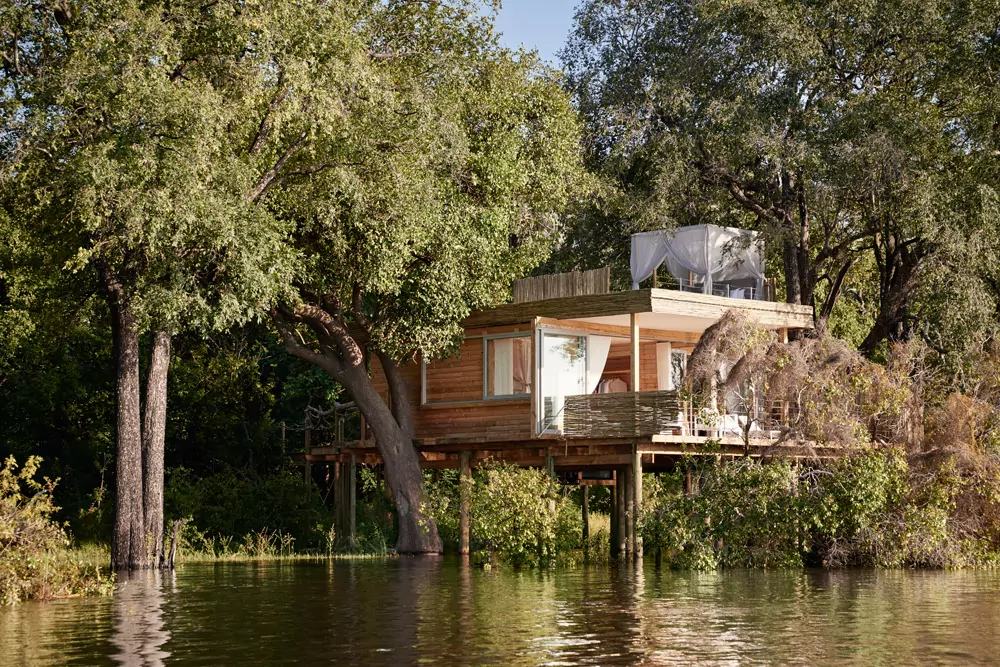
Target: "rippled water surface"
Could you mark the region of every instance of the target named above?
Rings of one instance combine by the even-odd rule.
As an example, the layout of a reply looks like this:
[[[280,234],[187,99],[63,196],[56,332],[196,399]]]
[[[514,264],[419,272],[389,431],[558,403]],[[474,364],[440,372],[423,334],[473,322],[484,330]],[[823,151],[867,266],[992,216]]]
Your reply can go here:
[[[554,572],[482,572],[455,561],[398,559],[390,561],[183,565],[174,575],[149,575],[128,581],[114,599],[83,599],[25,604],[0,611],[0,663],[4,665],[120,664],[251,665],[306,664],[403,665],[419,663],[452,665],[689,664],[799,664],[803,665],[1000,664],[1000,574],[989,572],[772,572],[678,573],[596,567]]]

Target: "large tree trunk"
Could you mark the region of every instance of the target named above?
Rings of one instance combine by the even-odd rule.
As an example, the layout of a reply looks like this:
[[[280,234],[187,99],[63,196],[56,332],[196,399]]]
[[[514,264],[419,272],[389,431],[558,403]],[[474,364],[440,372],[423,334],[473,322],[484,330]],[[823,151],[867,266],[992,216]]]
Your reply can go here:
[[[112,548],[112,567],[117,570],[139,569],[147,566],[144,525],[142,454],[140,408],[139,341],[136,321],[128,300],[119,294],[109,298],[112,320],[113,345],[116,365],[116,491],[115,515]]]
[[[363,367],[353,367],[345,372],[341,381],[356,402],[374,436],[384,463],[386,481],[392,493],[397,512],[398,527],[397,552],[403,554],[441,553],[442,546],[434,519],[423,512],[423,504],[425,500],[419,457],[410,435],[400,425],[386,404],[376,391]]]
[[[143,487],[143,502],[145,523],[148,539],[150,565],[163,565],[163,504],[164,482],[164,449],[167,400],[167,384],[170,355],[171,335],[164,331],[156,331],[153,336],[153,343],[146,387],[146,400],[142,433]]]
[[[326,371],[346,389],[353,399],[373,434],[384,465],[385,478],[396,504],[398,527],[397,552],[403,554],[441,553],[442,547],[435,520],[423,511],[425,498],[419,457],[413,442],[408,421],[409,407],[405,399],[397,398],[402,424],[375,389],[364,363],[361,349],[342,322],[317,307],[301,306],[292,317],[308,323],[320,339],[319,352],[309,348],[292,331],[283,315],[277,313],[275,318],[289,353]],[[403,380],[392,372],[397,368],[390,362],[388,371],[397,385]]]

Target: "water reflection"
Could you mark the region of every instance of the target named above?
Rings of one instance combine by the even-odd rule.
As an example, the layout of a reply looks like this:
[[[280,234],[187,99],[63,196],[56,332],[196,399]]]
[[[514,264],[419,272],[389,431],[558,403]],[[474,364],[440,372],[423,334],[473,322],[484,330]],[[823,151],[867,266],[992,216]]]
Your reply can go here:
[[[186,565],[171,579],[147,572],[127,580],[114,600],[71,600],[0,610],[0,665],[106,664],[268,665],[289,663],[355,665],[405,665],[423,663],[450,665],[707,664],[867,665],[872,664],[994,664],[1000,648],[1000,574],[992,572],[763,572],[681,573],[646,569],[593,567],[551,572],[482,571],[458,560],[402,559],[382,561]]]
[[[164,573],[156,569],[119,575],[117,591],[113,603],[114,631],[110,640],[116,651],[112,656],[116,663],[128,667],[159,667],[170,654],[161,648],[171,637],[164,624],[164,601],[163,588],[165,578],[174,584],[175,572]]]

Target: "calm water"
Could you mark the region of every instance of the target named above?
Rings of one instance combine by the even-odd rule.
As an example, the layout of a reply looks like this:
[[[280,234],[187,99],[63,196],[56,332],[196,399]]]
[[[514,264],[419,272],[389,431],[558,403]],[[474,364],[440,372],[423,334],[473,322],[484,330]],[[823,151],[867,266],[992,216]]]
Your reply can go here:
[[[649,565],[639,572],[597,567],[548,573],[482,572],[453,561],[400,559],[386,562],[279,564],[189,564],[162,578],[152,574],[129,581],[115,598],[31,603],[0,611],[0,665],[122,664],[249,665],[304,664],[403,665],[421,663],[453,665],[690,664],[719,665],[755,664],[850,665],[945,664],[1000,664],[1000,572],[728,572],[720,574],[657,572]]]

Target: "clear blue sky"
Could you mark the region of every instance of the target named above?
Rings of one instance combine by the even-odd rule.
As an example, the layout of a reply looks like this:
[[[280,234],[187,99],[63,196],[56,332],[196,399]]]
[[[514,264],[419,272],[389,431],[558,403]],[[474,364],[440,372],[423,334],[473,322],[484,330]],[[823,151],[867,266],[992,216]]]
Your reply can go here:
[[[570,29],[575,8],[583,0],[503,0],[501,9],[496,22],[497,30],[502,33],[501,42],[511,48],[519,48],[522,44],[529,49],[537,49],[541,58],[558,67],[556,52],[564,46]]]

